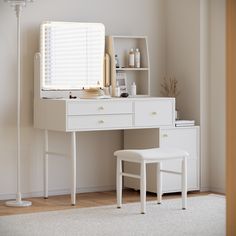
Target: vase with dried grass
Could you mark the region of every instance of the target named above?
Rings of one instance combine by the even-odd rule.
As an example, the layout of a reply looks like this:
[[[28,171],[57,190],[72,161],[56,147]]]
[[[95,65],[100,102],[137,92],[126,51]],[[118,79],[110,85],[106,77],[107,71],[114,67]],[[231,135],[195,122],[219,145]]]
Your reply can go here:
[[[161,84],[161,89],[162,87],[161,94],[165,97],[173,97],[176,99],[176,103],[177,105],[177,97],[180,93],[177,86],[178,85],[178,81],[173,77],[164,77],[163,82]],[[176,105],[175,117],[177,121],[178,118],[179,120],[179,112]]]

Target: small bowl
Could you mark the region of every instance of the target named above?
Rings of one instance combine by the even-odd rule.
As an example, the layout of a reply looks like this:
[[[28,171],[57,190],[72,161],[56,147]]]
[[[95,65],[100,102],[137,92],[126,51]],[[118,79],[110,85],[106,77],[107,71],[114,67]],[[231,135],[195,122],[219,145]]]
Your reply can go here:
[[[120,97],[128,97],[130,95],[127,93],[121,93]]]

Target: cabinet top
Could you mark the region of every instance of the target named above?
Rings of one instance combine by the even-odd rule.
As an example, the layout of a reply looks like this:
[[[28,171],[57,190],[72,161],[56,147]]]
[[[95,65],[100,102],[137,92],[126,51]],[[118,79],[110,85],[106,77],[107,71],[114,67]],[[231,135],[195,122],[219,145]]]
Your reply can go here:
[[[144,96],[146,97],[132,97],[124,98],[118,97],[106,98],[88,99],[76,98],[78,99],[61,98],[42,98],[42,100],[55,100],[75,102],[96,102],[94,101],[100,102],[104,102],[121,101],[146,101],[151,100],[149,101],[160,100],[175,101],[175,98],[169,97],[148,97]]]

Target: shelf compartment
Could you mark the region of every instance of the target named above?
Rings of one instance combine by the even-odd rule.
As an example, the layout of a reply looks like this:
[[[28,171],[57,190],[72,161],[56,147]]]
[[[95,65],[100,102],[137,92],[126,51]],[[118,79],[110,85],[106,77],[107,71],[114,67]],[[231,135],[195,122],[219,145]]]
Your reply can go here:
[[[111,61],[111,74],[110,76],[111,84],[113,88],[113,92],[116,85],[116,77],[118,72],[127,72],[127,90],[130,94],[132,82],[135,82],[137,89],[137,95],[143,95],[150,96],[150,74],[149,57],[147,37],[145,36],[106,36],[106,52],[110,55]],[[128,55],[131,48],[139,48],[141,56],[141,68],[132,68],[128,67]],[[115,61],[115,57],[116,53],[118,56],[120,68],[116,68]]]

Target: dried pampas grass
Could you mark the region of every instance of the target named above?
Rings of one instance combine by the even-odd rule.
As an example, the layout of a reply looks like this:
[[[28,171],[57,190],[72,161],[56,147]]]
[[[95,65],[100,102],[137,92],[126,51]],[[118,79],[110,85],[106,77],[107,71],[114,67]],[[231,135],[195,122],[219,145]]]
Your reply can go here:
[[[161,85],[162,91],[161,89],[161,94],[166,97],[174,97],[176,98],[179,94],[180,93],[177,88],[178,81],[174,78],[170,78],[172,77],[168,78],[164,78],[164,80],[162,84]]]

